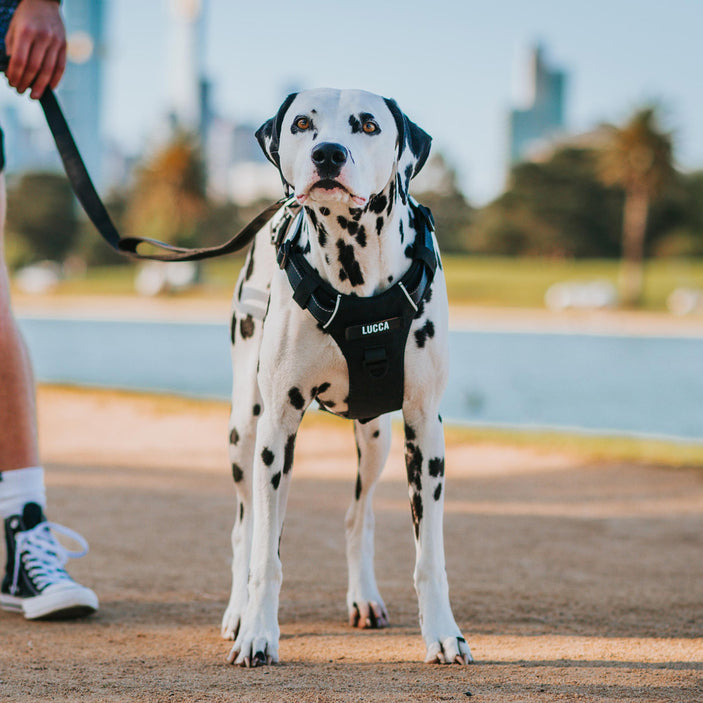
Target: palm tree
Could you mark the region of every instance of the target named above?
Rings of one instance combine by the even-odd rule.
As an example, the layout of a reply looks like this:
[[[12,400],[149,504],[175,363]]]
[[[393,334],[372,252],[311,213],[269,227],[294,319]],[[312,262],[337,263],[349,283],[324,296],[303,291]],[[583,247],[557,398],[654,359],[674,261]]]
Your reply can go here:
[[[599,155],[599,173],[604,185],[617,186],[624,190],[625,198],[623,221],[623,259],[620,284],[623,304],[634,307],[642,300],[644,244],[650,205],[662,192],[675,173],[673,163],[672,134],[660,130],[655,107],[649,106],[637,111],[623,127],[605,126],[607,139]]]
[[[140,236],[149,237],[183,246],[194,246],[198,228],[207,209],[206,182],[205,171],[199,144],[194,136],[184,131],[176,131],[169,142],[153,155],[137,172],[133,191],[128,208],[127,217],[130,231]]]

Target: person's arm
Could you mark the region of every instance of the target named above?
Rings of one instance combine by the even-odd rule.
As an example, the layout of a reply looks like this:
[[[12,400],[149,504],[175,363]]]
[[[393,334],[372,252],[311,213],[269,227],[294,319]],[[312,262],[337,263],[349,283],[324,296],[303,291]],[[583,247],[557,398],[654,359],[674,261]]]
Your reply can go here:
[[[6,47],[10,60],[6,74],[9,84],[22,94],[31,85],[31,98],[38,99],[43,93],[47,86],[56,87],[62,77],[66,63],[66,37],[58,0],[21,0],[10,23],[6,38]]]

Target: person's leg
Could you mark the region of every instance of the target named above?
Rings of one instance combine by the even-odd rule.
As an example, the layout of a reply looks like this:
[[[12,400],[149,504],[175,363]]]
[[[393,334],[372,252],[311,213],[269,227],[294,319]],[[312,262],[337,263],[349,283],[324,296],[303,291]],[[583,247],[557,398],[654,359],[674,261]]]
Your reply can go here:
[[[4,174],[0,172],[0,428],[0,470],[4,472],[38,465],[33,375],[26,347],[20,333],[10,305],[9,279],[4,258],[4,244],[3,240],[6,206],[6,195]]]
[[[0,590],[0,608],[21,612],[29,619],[56,617],[73,617],[94,612],[98,606],[98,599],[91,590],[73,581],[63,568],[68,557],[81,555],[68,552],[56,541],[44,516],[46,504],[43,469],[40,465],[38,456],[33,374],[28,353],[11,308],[9,278],[4,256],[4,231],[6,196],[4,174],[0,171],[0,516],[4,520],[7,558],[6,570]],[[87,544],[80,536],[60,526],[52,527],[75,539],[87,552]],[[0,170],[2,165],[2,146],[0,141]]]

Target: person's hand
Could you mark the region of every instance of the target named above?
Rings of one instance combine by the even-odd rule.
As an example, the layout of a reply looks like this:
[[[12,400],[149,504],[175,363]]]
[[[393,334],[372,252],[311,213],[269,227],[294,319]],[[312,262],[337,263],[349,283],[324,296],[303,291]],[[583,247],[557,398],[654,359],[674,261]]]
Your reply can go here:
[[[21,0],[10,23],[6,38],[6,47],[10,60],[6,74],[9,84],[22,94],[31,85],[31,98],[36,99],[40,98],[47,86],[56,87],[62,77],[66,63],[66,39],[64,26],[57,0]]]

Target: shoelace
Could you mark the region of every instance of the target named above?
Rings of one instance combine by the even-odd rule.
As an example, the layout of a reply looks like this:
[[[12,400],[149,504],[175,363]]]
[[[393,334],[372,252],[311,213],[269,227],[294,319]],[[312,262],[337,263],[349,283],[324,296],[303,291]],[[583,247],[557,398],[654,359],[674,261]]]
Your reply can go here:
[[[17,586],[21,563],[23,564],[33,582],[41,589],[50,584],[63,580],[72,580],[63,568],[69,558],[79,558],[88,553],[88,543],[81,535],[67,527],[54,523],[45,521],[31,529],[17,533],[14,571],[11,592],[13,596],[17,591]],[[79,544],[82,551],[74,552],[67,549],[53,537],[52,530],[65,536]]]

